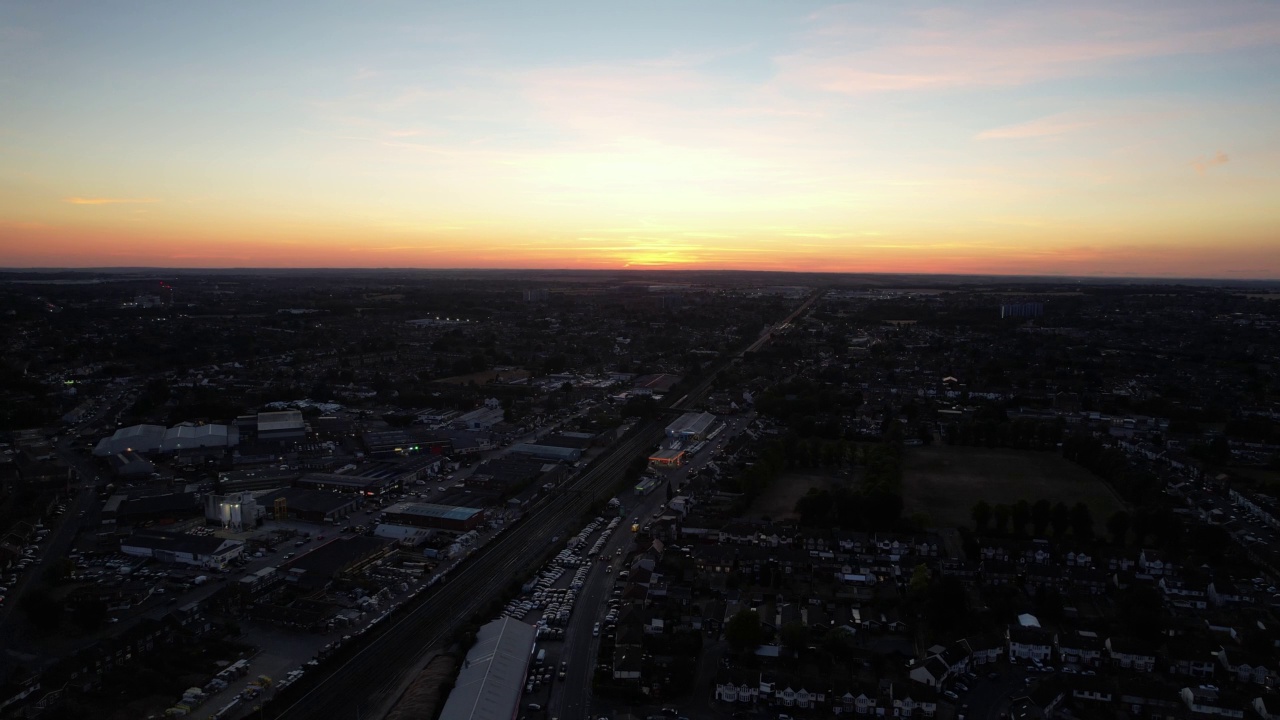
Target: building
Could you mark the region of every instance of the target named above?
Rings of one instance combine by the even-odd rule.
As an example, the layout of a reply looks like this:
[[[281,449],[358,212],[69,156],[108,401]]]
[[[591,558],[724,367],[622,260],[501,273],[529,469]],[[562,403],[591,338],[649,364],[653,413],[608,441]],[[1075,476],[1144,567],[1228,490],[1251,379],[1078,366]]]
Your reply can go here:
[[[400,477],[371,477],[342,475],[330,473],[308,473],[295,482],[295,486],[316,490],[323,490],[347,493],[356,493],[366,496],[377,496],[400,491],[403,485]]]
[[[485,521],[485,513],[484,509],[423,503],[402,502],[392,505],[385,510],[385,518],[389,523],[462,532],[466,532],[482,526]]]
[[[330,523],[350,515],[358,510],[360,505],[360,496],[352,493],[342,493],[326,492],[304,488],[286,488],[267,492],[259,495],[259,500],[274,513],[283,512],[286,517],[308,522]]]
[[[258,441],[267,441],[282,442],[303,440],[306,436],[306,426],[303,420],[301,410],[285,410],[279,411],[257,413],[256,432]]]
[[[582,449],[532,443],[519,443],[511,446],[510,451],[513,454],[526,455],[538,459],[562,462],[576,462],[582,457]]]
[[[225,494],[233,494],[239,492],[270,489],[289,486],[299,479],[300,473],[296,470],[272,468],[237,470],[221,472],[218,477],[219,483],[218,488]]]
[[[710,430],[716,419],[715,415],[704,413],[686,413],[666,427],[666,433],[668,437],[684,440],[702,440]]]
[[[121,541],[120,551],[128,555],[155,559],[161,562],[176,563],[209,568],[224,568],[233,560],[241,556],[245,547],[242,541],[214,537],[152,531],[137,532]]]
[[[238,432],[235,427],[217,424],[205,425],[181,424],[166,430],[161,441],[159,451],[165,453],[176,453],[197,449],[230,447],[238,444]]]
[[[165,427],[158,425],[134,425],[116,430],[111,437],[100,440],[93,451],[94,455],[98,457],[110,457],[124,452],[153,453],[160,450],[166,431]]]
[[[654,466],[665,467],[676,467],[682,465],[685,460],[685,451],[677,449],[660,449],[648,457],[649,463]]]
[[[355,571],[387,555],[394,547],[393,541],[384,538],[352,535],[336,538],[311,551],[299,556],[281,567],[286,574],[286,581],[306,589],[322,589],[329,586],[340,574]]]
[[[520,700],[535,641],[535,629],[529,625],[504,616],[481,627],[477,634],[476,642],[468,652],[453,688],[439,716],[440,720],[509,720],[520,715]]]
[[[503,422],[505,413],[501,407],[493,407],[485,406],[459,416],[452,421],[452,425],[461,429],[474,430],[491,430],[493,426]]]
[[[634,393],[647,395],[656,394],[664,394],[668,392],[682,380],[682,376],[664,373],[639,376],[634,380],[633,389]]]
[[[185,517],[197,517],[201,512],[201,507],[194,492],[179,492],[137,497],[125,500],[118,504],[114,516],[117,522],[126,524],[152,520],[170,520]]]
[[[205,521],[218,523],[221,527],[239,531],[254,527],[265,514],[265,510],[249,492],[240,492],[223,495],[205,495],[204,500]]]
[[[154,464],[136,452],[130,450],[118,453],[107,458],[114,475],[121,477],[143,477],[148,476],[155,472]]]

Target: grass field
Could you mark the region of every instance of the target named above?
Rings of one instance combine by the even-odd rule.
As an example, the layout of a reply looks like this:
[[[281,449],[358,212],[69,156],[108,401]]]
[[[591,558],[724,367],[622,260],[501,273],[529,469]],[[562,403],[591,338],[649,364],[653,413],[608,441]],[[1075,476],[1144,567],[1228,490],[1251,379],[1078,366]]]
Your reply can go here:
[[[992,505],[1003,503],[1012,505],[1023,498],[1032,504],[1041,499],[1073,505],[1083,501],[1088,507],[1098,529],[1114,511],[1125,509],[1119,498],[1096,476],[1055,454],[1025,451],[945,446],[907,447],[904,458],[903,494],[906,514],[921,513],[928,515],[932,524],[939,527],[972,525],[971,508],[981,499]]]
[[[746,515],[747,518],[755,519],[767,517],[773,520],[798,517],[794,512],[796,502],[812,488],[824,489],[843,482],[839,479],[825,475],[812,474],[788,473],[780,477],[754,500]]]

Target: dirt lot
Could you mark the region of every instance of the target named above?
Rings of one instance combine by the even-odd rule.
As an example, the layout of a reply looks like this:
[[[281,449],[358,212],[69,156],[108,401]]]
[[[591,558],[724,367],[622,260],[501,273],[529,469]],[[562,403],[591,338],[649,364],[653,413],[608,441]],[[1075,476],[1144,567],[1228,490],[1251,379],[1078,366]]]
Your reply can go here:
[[[1125,507],[1102,481],[1087,471],[1055,454],[1025,451],[944,446],[908,448],[905,455],[903,489],[906,515],[923,511],[936,526],[972,525],[971,508],[981,499],[993,505],[1001,503],[1012,504],[1023,498],[1031,504],[1041,499],[1073,505],[1082,501],[1089,507],[1097,529],[1114,512]]]
[[[842,480],[825,475],[791,473],[782,476],[766,490],[757,497],[745,517],[752,518],[768,517],[773,520],[798,517],[794,512],[795,503],[812,488],[822,489],[834,486]]]

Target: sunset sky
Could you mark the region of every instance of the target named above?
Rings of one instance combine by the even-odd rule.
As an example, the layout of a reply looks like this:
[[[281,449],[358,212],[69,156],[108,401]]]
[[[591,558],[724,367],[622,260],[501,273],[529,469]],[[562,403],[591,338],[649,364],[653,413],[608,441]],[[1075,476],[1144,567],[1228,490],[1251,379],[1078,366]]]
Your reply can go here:
[[[842,271],[1280,278],[1280,2],[1028,2],[986,3],[622,2],[67,2],[0,2],[0,266],[723,268]]]

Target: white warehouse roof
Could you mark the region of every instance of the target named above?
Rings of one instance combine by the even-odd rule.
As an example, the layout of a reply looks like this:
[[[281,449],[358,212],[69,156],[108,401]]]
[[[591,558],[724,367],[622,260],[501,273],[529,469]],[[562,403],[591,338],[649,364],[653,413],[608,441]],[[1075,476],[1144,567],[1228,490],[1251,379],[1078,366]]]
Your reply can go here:
[[[155,425],[135,425],[118,429],[112,436],[102,439],[94,449],[93,454],[99,457],[108,457],[132,450],[139,453],[148,453],[158,451],[164,438],[166,430],[163,426]]]
[[[716,420],[716,416],[710,413],[686,413],[666,427],[667,434],[671,436],[699,436],[705,434]]]
[[[476,643],[468,652],[455,684],[440,714],[440,720],[509,720],[516,716],[535,639],[535,630],[532,626],[508,617],[504,617],[484,625],[478,632]]]
[[[238,432],[233,428],[229,428],[225,425],[178,425],[165,432],[160,448],[161,452],[175,452],[179,450],[209,447],[223,447],[236,445],[238,441]]]

